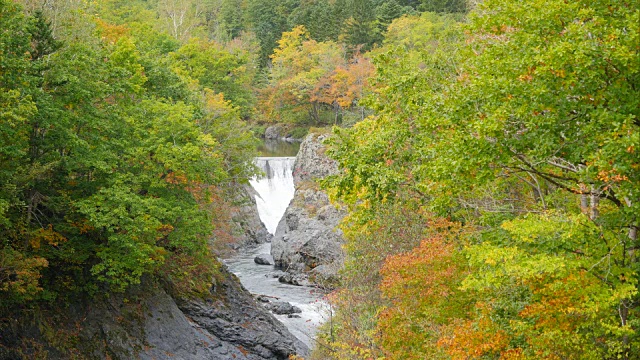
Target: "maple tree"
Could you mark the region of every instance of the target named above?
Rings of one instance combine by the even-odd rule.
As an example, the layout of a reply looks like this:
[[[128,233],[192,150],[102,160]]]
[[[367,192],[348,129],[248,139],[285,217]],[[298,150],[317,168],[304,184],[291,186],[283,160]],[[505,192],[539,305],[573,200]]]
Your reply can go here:
[[[272,56],[273,66],[270,85],[263,90],[261,105],[266,117],[275,118],[282,121],[318,124],[329,121],[323,119],[322,114],[328,110],[333,112],[333,123],[338,123],[345,111],[358,108],[360,99],[363,98],[369,86],[369,80],[373,73],[373,66],[367,57],[358,53],[346,61],[345,56],[345,49],[332,41],[318,42],[310,38],[309,33],[303,26],[299,26],[284,34]],[[364,108],[360,107],[358,112],[364,115]]]
[[[330,73],[326,75],[318,81],[313,93],[313,98],[319,102],[327,105],[333,107],[335,114],[334,124],[337,124],[339,117],[344,109],[350,109],[358,106],[359,102],[364,96],[369,87],[369,80],[373,74],[374,68],[369,59],[359,54],[355,54],[346,65],[339,65]],[[364,116],[364,108],[361,108],[361,121]]]

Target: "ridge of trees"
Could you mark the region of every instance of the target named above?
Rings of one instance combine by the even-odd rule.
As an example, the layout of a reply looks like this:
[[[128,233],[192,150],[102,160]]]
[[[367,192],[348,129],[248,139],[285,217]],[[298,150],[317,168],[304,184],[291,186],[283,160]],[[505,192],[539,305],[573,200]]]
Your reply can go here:
[[[638,232],[640,208],[640,167],[637,147],[640,142],[638,40],[638,2],[616,1],[612,2],[537,0],[520,1],[488,0],[479,4],[462,24],[441,15],[427,14],[395,20],[389,27],[385,44],[372,59],[376,69],[370,95],[363,101],[375,114],[347,129],[336,128],[329,152],[339,163],[342,173],[325,181],[328,191],[351,210],[343,226],[348,254],[340,288],[332,297],[336,311],[322,338],[316,358],[331,359],[633,359],[640,353],[638,279]]]

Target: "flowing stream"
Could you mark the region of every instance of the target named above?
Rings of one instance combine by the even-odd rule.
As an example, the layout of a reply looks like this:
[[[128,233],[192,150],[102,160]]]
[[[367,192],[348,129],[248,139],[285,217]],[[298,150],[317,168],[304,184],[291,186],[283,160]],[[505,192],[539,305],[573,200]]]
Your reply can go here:
[[[323,299],[323,293],[318,289],[311,287],[303,287],[280,283],[277,277],[273,276],[274,270],[273,266],[258,265],[254,263],[255,256],[261,254],[270,254],[271,243],[265,243],[253,249],[248,249],[234,257],[225,261],[230,271],[237,275],[247,290],[253,294],[265,295],[273,301],[286,301],[302,310],[298,318],[291,318],[286,315],[274,315],[298,338],[312,348],[317,328],[326,318],[328,313],[327,304]],[[267,176],[251,180],[251,184],[257,192],[256,200],[260,217],[269,232],[274,235],[277,226],[294,194],[294,186],[292,173],[295,157],[261,157],[256,159],[256,163]]]

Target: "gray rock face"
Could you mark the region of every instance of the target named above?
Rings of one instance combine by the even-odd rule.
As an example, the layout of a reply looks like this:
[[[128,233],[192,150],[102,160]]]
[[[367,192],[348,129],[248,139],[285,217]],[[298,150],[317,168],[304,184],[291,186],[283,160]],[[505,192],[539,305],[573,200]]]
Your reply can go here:
[[[265,138],[268,139],[279,139],[281,136],[281,129],[279,126],[275,125],[276,126],[271,126],[266,128],[265,133]]]
[[[265,277],[276,278],[280,278],[281,276],[287,274],[283,271],[281,270],[278,270],[274,271],[265,275]]]
[[[336,173],[338,169],[337,164],[324,154],[325,148],[321,143],[325,136],[309,134],[302,144],[294,165],[294,182],[296,186],[296,191],[293,199],[286,211],[276,230],[272,243],[271,253],[275,262],[275,266],[293,274],[307,274],[315,282],[321,284],[332,279],[343,264],[344,256],[341,246],[343,244],[342,231],[336,228],[346,213],[331,204],[326,193],[320,191],[314,181],[320,178]]]
[[[308,352],[308,348],[300,341],[288,332],[285,326],[277,320],[263,308],[257,305],[252,296],[235,280],[228,279],[212,291],[214,298],[204,301],[190,301],[180,304],[180,309],[196,324],[208,333],[217,337],[223,342],[230,343],[244,355],[238,359],[260,360],[265,359],[287,359],[289,355],[294,354],[305,356]],[[236,358],[226,354],[227,357],[220,357],[211,359],[227,359]]]
[[[140,360],[165,359],[210,359],[229,358],[264,359],[258,354],[244,354],[241,348],[221,337],[222,334],[216,334],[209,331],[200,324],[191,320],[180,310],[171,297],[164,293],[158,293],[147,302],[149,313],[144,322],[145,346],[138,356]],[[276,359],[275,355],[267,358]]]
[[[158,286],[144,285],[123,294],[114,294],[107,298],[75,303],[67,309],[60,309],[56,331],[67,333],[77,333],[77,342],[73,343],[73,358],[80,354],[85,358],[95,359],[186,360],[209,360],[232,359],[259,360],[286,360],[291,354],[308,355],[308,348],[288,331],[285,326],[264,308],[256,303],[252,296],[244,289],[235,276],[223,270],[223,274],[211,289],[210,296],[204,299],[176,300]],[[0,344],[4,344],[7,336],[14,338],[16,344],[41,344],[48,353],[50,359],[65,359],[72,358],[71,354],[53,347],[34,325],[23,323],[21,328],[15,327],[11,333],[1,332]],[[12,359],[31,358],[9,352],[5,353],[0,345],[0,358]]]
[[[322,143],[329,135],[325,135],[309,134],[304,140],[296,157],[293,173],[294,179],[294,183],[296,187],[304,181],[320,179],[338,172],[338,164],[327,156],[325,154],[326,147]]]
[[[238,241],[238,247],[244,247],[259,244],[270,241],[272,236],[267,230],[260,218],[257,210],[255,198],[255,190],[250,186],[246,185],[241,187],[236,198],[236,206],[232,215],[233,227],[233,232],[235,237]]]
[[[273,259],[271,255],[267,254],[260,254],[254,258],[254,262],[257,264],[262,265],[273,265]]]
[[[283,274],[277,278],[280,283],[284,283],[297,286],[309,286],[310,284],[306,275],[287,272],[283,272]]]

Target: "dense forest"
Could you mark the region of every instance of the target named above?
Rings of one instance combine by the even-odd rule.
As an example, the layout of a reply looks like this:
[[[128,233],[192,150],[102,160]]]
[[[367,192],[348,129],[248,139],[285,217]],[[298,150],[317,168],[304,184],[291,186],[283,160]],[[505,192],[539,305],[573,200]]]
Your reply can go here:
[[[123,291],[145,279],[161,282],[185,297],[204,292],[220,266],[215,257],[229,240],[225,233],[236,188],[258,172],[252,164],[258,136],[271,124],[280,124],[295,138],[313,128],[333,126],[327,153],[339,163],[341,173],[324,180],[322,186],[349,214],[342,224],[347,260],[329,300],[335,312],[323,327],[313,359],[634,359],[640,352],[639,238],[640,192],[640,7],[638,1],[483,0],[103,0],[0,0],[0,326],[19,313],[45,311],[78,298]]]
[[[340,290],[333,295],[338,310],[319,358],[462,359],[632,359],[640,355],[638,285],[638,217],[640,213],[640,159],[638,1],[515,1],[487,0],[476,6],[462,22],[427,13],[394,21],[374,61],[376,69],[372,93],[361,102],[376,114],[348,129],[336,129],[331,152],[344,171],[325,185],[352,210],[345,227],[349,257]]]

